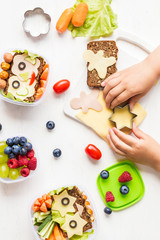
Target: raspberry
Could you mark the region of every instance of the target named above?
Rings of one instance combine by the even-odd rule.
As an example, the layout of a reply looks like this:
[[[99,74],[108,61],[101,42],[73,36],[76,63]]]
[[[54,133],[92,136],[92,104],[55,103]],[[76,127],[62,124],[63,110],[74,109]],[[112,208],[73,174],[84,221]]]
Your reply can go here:
[[[31,170],[35,170],[37,166],[37,158],[33,157],[28,161],[28,168]]]
[[[34,150],[33,149],[31,150],[27,153],[27,157],[30,158],[34,157]]]
[[[121,183],[128,182],[132,180],[131,174],[127,171],[125,171],[125,173],[124,171],[120,177],[119,177],[118,181]]]
[[[20,172],[23,177],[26,177],[30,174],[30,170],[27,168],[22,168]]]
[[[18,163],[17,159],[9,159],[7,164],[9,168],[10,168],[14,169],[19,167],[19,163]]]
[[[111,193],[113,192],[108,191],[106,194],[105,198],[106,202],[114,202],[115,198],[113,194]]]
[[[20,168],[21,167],[25,165],[26,167],[28,164],[28,160],[26,156],[23,156],[19,155],[18,157],[19,163]]]

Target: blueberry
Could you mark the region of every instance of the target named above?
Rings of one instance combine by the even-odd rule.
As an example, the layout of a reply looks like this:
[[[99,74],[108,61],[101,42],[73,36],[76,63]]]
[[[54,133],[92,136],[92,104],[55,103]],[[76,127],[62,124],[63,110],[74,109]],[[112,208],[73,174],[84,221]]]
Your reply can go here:
[[[10,158],[8,159],[12,159],[16,157],[14,153],[11,152],[8,156]]]
[[[5,148],[4,151],[5,154],[8,155],[12,152],[12,148],[9,146]]]
[[[53,154],[53,156],[57,158],[61,156],[62,153],[60,149],[56,148],[58,149],[54,149]]]
[[[20,137],[19,143],[22,147],[23,146],[27,143],[27,139],[24,137]]]
[[[20,150],[20,155],[25,156],[27,153],[27,151],[23,146]]]
[[[8,146],[12,146],[13,144],[13,139],[12,138],[8,138],[6,142],[6,143]]]
[[[12,148],[12,153],[15,153],[13,154],[18,155],[21,149],[22,148],[18,145],[13,145]]]
[[[101,178],[103,179],[107,179],[109,176],[109,172],[105,170],[103,170],[100,174]]]
[[[52,121],[48,121],[46,124],[47,129],[51,130],[55,128],[55,123]]]
[[[2,129],[2,124],[0,122],[0,132]]]
[[[19,144],[20,137],[19,139],[19,137],[15,137],[11,140],[13,141],[13,145],[15,145]]]
[[[104,212],[109,215],[113,212],[112,211],[111,208],[107,207],[105,207]]]
[[[32,150],[32,144],[28,142],[24,145],[24,148],[28,151]]]
[[[125,185],[122,185],[120,189],[120,192],[125,195],[128,194],[129,190],[129,187]]]

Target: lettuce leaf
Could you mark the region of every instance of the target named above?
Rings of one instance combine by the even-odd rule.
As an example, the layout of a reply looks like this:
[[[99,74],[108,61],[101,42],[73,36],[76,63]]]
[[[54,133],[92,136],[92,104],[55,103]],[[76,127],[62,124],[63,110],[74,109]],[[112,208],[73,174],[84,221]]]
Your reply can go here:
[[[60,225],[60,228],[65,222],[65,217],[62,217],[59,211],[58,210],[56,211],[57,210],[52,210],[52,220]]]
[[[61,188],[51,191],[50,194],[52,196],[56,194],[57,195],[65,189],[66,187],[61,187]],[[73,186],[70,186],[66,188],[69,190],[72,190],[73,188]]]
[[[25,59],[27,61],[33,64],[34,66],[36,63],[36,58],[38,57],[42,58],[42,57],[36,54],[32,53],[25,49],[24,51],[19,50],[15,50],[12,52],[19,53],[24,53],[28,55]]]
[[[87,232],[83,233],[83,235],[82,236],[74,235],[74,236],[69,239],[71,240],[84,240],[88,239],[89,235],[93,234],[94,232],[94,230],[90,231],[92,232]]]
[[[112,1],[113,0],[77,0],[73,8],[74,11],[76,7],[80,2],[85,2],[88,4],[89,10],[87,17],[83,26],[77,28],[72,25],[72,23],[71,22],[68,29],[71,31],[73,37],[96,37],[107,36],[113,33],[114,30],[118,27],[117,22],[117,15],[113,12],[111,7],[110,5]]]

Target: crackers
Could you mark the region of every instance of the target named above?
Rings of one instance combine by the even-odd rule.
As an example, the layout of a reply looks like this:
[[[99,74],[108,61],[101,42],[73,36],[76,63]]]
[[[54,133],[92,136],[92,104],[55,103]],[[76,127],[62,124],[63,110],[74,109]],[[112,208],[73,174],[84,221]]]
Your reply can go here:
[[[104,57],[115,57],[116,61],[118,58],[118,49],[115,41],[92,41],[87,44],[87,50],[90,50],[94,52],[95,54],[101,50],[104,52]],[[102,82],[111,75],[117,71],[116,64],[116,63],[107,68],[107,73],[104,79],[101,79],[98,74],[96,70],[97,69],[94,69],[91,71],[88,70],[87,77],[87,83],[89,87],[100,87]],[[87,63],[87,67],[89,64],[90,63]]]

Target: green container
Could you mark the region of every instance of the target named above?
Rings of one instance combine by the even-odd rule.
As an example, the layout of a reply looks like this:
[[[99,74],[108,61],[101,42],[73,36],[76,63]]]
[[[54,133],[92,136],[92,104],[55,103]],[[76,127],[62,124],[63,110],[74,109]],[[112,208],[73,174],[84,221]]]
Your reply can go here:
[[[138,170],[135,165],[131,162],[127,160],[126,161],[120,162],[114,165],[113,165],[106,169],[109,173],[109,178],[107,179],[102,179],[100,175],[100,173],[97,179],[97,184],[99,192],[106,206],[110,207],[112,210],[117,211],[122,210],[131,206],[139,201],[140,201],[144,194],[145,190],[145,188],[144,183],[140,174]],[[128,182],[122,183],[119,182],[118,179],[124,171],[128,171],[131,175],[132,176],[132,180]],[[108,202],[108,204],[105,200],[105,196],[108,191],[112,192],[115,198],[115,202]],[[122,185],[125,185],[129,187],[129,193],[125,195],[124,195],[120,193],[120,189]]]

